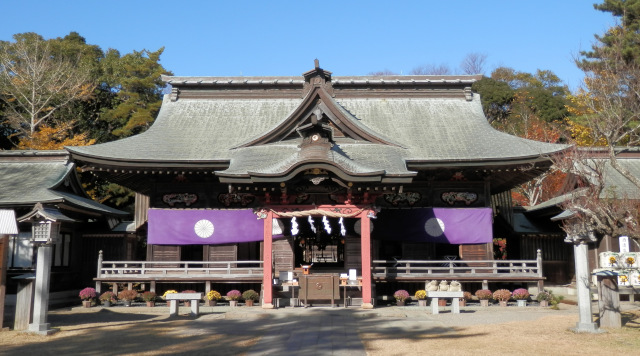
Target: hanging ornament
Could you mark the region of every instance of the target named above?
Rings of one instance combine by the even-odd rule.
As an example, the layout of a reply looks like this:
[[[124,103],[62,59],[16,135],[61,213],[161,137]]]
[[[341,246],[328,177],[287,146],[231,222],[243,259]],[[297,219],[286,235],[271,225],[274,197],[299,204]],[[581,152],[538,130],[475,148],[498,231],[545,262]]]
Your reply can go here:
[[[310,227],[314,234],[315,233],[317,232],[313,218],[310,216],[308,216],[308,220]]]
[[[297,236],[299,232],[298,225],[298,224],[296,220],[296,217],[293,217],[291,221],[292,225],[291,230],[291,234],[295,236],[296,234]]]
[[[332,229],[326,216],[323,216],[322,221],[323,222],[325,231],[329,234],[331,234]]]

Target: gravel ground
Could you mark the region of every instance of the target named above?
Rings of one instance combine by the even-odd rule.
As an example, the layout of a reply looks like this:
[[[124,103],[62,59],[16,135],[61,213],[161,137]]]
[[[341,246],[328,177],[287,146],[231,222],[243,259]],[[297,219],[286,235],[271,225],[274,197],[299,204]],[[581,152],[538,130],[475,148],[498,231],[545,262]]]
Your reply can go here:
[[[624,303],[623,328],[600,334],[577,334],[571,331],[577,321],[577,306],[562,303],[559,311],[533,305],[525,308],[492,306],[488,308],[473,306],[463,308],[461,314],[452,314],[447,310],[433,316],[429,309],[412,306],[401,307],[389,306],[369,310],[319,307],[264,310],[259,307],[245,307],[231,308],[227,306],[201,307],[199,317],[188,316],[188,308],[181,308],[179,317],[169,317],[167,306],[148,308],[142,306],[102,308],[75,308],[50,311],[49,322],[61,331],[49,336],[40,336],[14,331],[0,332],[0,355],[65,355],[69,354],[92,355],[295,355],[303,354],[324,355],[402,355],[419,352],[434,355],[462,355],[511,354],[515,352],[523,355],[544,354],[576,355],[590,353],[635,354],[640,347],[640,303]]]

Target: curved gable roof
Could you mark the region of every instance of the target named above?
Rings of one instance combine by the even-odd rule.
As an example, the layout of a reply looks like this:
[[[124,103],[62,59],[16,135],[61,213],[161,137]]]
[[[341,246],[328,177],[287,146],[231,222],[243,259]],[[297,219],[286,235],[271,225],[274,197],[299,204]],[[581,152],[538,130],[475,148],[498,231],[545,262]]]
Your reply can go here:
[[[285,176],[308,164],[328,164],[353,178],[375,172],[383,176],[411,177],[418,168],[519,165],[548,160],[546,156],[562,150],[567,146],[531,141],[503,133],[492,128],[484,117],[479,96],[470,92],[470,85],[480,77],[456,76],[331,77],[328,72],[317,69],[304,74],[304,80],[286,77],[223,78],[219,77],[164,77],[173,87],[171,94],[165,95],[158,119],[147,132],[121,140],[92,146],[68,148],[74,158],[95,167],[167,169],[179,168],[213,170],[224,180],[231,177]],[[329,119],[324,129],[339,131],[342,135],[329,138],[335,147],[309,161],[302,144],[303,137],[296,138],[296,132],[310,125],[310,115],[319,110]]]

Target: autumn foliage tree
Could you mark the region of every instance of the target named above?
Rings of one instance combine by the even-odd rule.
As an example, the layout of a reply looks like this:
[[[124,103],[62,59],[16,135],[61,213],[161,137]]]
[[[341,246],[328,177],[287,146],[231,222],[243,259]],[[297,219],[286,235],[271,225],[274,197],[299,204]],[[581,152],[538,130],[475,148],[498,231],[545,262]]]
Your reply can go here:
[[[35,135],[39,127],[46,124],[51,125],[57,112],[75,101],[84,100],[90,97],[95,86],[90,77],[90,70],[76,57],[65,56],[53,51],[51,43],[44,40],[39,35],[32,33],[14,35],[14,42],[0,41],[0,99],[4,104],[4,120],[14,131],[10,134],[28,140]]]
[[[54,126],[49,126],[44,124],[32,135],[21,138],[17,146],[18,149],[33,150],[60,150],[67,146],[86,146],[95,143],[95,139],[88,139],[88,133],[82,133],[71,136],[75,122],[71,121],[72,122],[64,122]]]
[[[627,191],[620,191],[616,186],[607,186],[607,177],[616,171],[640,190],[640,179],[630,172],[618,158],[624,147],[638,146],[640,139],[640,49],[640,0],[606,0],[601,4],[595,5],[596,9],[608,12],[620,19],[619,23],[606,31],[604,35],[596,37],[596,43],[575,62],[585,73],[584,86],[571,98],[576,122],[570,127],[575,142],[584,147],[578,147],[554,164],[573,176],[576,188],[563,205],[564,209],[574,215],[563,227],[568,234],[597,234],[601,236],[613,236],[626,235],[636,238],[640,237],[638,214],[638,199],[629,196]]]
[[[72,32],[65,36],[46,40],[34,33],[15,34],[13,42],[5,41],[0,42],[0,143],[0,149],[60,149],[64,147],[111,141],[145,131],[155,120],[161,104],[164,86],[160,75],[171,74],[159,63],[163,48],[154,51],[144,50],[123,54],[114,49],[103,51],[100,47],[86,43],[85,39],[77,33]],[[115,185],[100,181],[88,174],[83,174],[80,179],[97,200],[119,207],[133,201],[133,193]]]

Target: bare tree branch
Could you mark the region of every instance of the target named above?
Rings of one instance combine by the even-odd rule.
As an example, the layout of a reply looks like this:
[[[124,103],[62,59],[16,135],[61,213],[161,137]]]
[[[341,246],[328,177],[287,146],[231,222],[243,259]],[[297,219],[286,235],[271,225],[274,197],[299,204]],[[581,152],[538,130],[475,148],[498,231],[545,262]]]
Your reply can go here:
[[[76,100],[86,99],[92,94],[93,86],[90,81],[89,70],[76,64],[79,62],[57,56],[52,52],[49,43],[36,37],[18,39],[15,43],[4,42],[0,47],[0,100],[4,101],[7,112],[7,118],[10,125],[18,131],[18,136],[31,137],[40,125],[48,122],[53,116],[56,111]]]
[[[470,75],[479,74],[484,74],[485,70],[485,66],[487,55],[480,53],[469,53],[463,60],[460,65],[460,68],[464,74]]]

